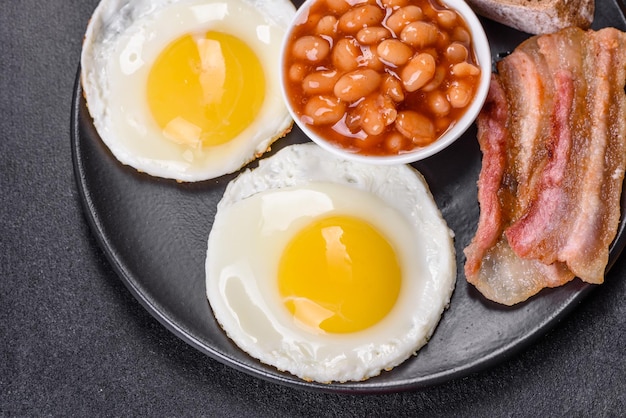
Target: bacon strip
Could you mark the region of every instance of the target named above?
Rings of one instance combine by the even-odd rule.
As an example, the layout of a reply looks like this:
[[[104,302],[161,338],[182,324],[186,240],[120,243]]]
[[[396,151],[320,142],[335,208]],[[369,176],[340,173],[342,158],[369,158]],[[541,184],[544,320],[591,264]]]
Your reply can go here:
[[[505,126],[508,113],[508,108],[504,91],[495,75],[492,75],[490,87],[482,112],[481,116],[477,121],[479,130],[482,134],[478,136],[481,151],[483,155],[483,163],[479,177],[478,200],[481,208],[476,235],[470,245],[464,250],[467,260],[465,267],[466,277],[471,278],[477,275],[482,260],[488,249],[494,246],[502,231],[502,209],[497,195],[504,173],[506,161],[505,160],[506,144],[509,133]]]
[[[552,96],[545,92],[552,90],[552,79],[542,77],[547,71],[543,57],[539,55],[536,39],[531,38],[519,46],[515,52],[499,63],[499,76],[503,84],[510,107],[510,114],[507,120],[507,124],[513,136],[507,150],[510,175],[515,182],[511,185],[517,204],[506,205],[508,210],[513,211],[508,215],[513,219],[518,218],[533,198],[534,185],[537,181],[535,174],[541,167],[543,154],[542,143],[547,134],[549,120],[544,117],[545,109],[552,107]]]
[[[563,236],[562,232],[566,222],[569,218],[568,213],[577,202],[572,201],[564,183],[568,173],[570,153],[573,139],[569,123],[571,107],[574,94],[574,84],[571,74],[564,72],[558,72],[555,78],[556,92],[553,121],[553,142],[547,144],[548,150],[548,159],[536,188],[538,194],[522,217],[505,230],[505,234],[512,248],[518,256],[525,258],[537,258],[547,264],[552,264],[557,258],[549,251],[553,241],[557,241]]]
[[[585,119],[575,116],[585,114],[586,100],[586,83],[575,80],[584,80],[583,61],[584,47],[571,47],[584,45],[585,31],[563,31],[558,33],[535,38],[534,49],[544,64],[544,78],[550,87],[546,89],[547,100],[544,112],[552,110],[551,116],[542,118],[549,121],[549,127],[545,130],[546,136],[537,139],[545,151],[538,158],[545,163],[536,172],[537,183],[531,188],[536,195],[532,197],[522,217],[513,223],[505,232],[509,242],[519,256],[527,258],[537,258],[548,265],[558,260],[557,253],[552,249],[562,245],[563,231],[571,228],[572,214],[576,213],[580,189],[577,185],[576,176],[569,175],[581,171],[580,151],[573,151],[573,147],[586,148],[587,136]],[[571,129],[575,120],[578,128]]]
[[[483,166],[478,180],[480,216],[475,237],[465,250],[466,259],[465,272],[468,281],[476,286],[489,299],[509,305],[525,300],[545,287],[559,286],[577,276],[590,283],[602,283],[608,259],[608,247],[616,235],[620,214],[620,198],[626,161],[626,34],[613,28],[585,32],[577,28],[569,28],[553,34],[531,37],[498,64],[499,74],[493,76],[489,98],[478,120],[478,137],[483,155]]]
[[[571,270],[585,281],[592,283],[602,283],[609,253],[608,248],[615,236],[619,222],[620,212],[620,199],[624,174],[626,155],[626,96],[623,91],[626,80],[626,35],[616,30],[605,29],[591,34],[589,39],[588,74],[594,74],[588,81],[589,111],[587,117],[591,124],[589,135],[590,142],[586,160],[586,168],[578,180],[582,182],[583,197],[578,214],[568,237],[567,243],[559,250],[559,259],[566,260]]]
[[[478,119],[479,142],[483,156],[483,163],[479,177],[478,200],[481,208],[477,230],[473,240],[464,251],[466,256],[465,273],[467,280],[489,299],[508,305],[527,299],[529,294],[535,294],[546,286],[556,287],[570,280],[575,276],[561,263],[546,265],[536,260],[524,260],[516,256],[502,235],[504,222],[503,207],[499,193],[503,188],[504,177],[507,171],[507,149],[510,145],[511,137],[506,125],[509,112],[505,94],[498,77],[493,75],[488,96],[482,112]]]

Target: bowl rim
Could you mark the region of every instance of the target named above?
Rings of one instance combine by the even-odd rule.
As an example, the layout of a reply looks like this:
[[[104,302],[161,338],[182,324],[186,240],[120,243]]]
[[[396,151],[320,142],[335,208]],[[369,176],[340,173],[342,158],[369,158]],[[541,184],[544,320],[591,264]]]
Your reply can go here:
[[[281,43],[280,56],[281,63],[280,68],[281,92],[287,108],[297,126],[301,129],[306,136],[321,147],[334,154],[353,161],[375,164],[406,164],[416,162],[429,157],[443,150],[460,138],[472,125],[475,121],[486,100],[490,84],[492,68],[492,62],[490,45],[483,27],[478,17],[468,4],[463,0],[438,0],[444,5],[457,11],[465,21],[471,33],[473,49],[481,71],[478,87],[471,104],[467,108],[459,120],[435,141],[424,147],[419,147],[403,153],[390,155],[370,155],[353,152],[331,143],[310,129],[308,124],[304,123],[293,108],[286,87],[286,77],[285,52],[296,23],[307,13],[313,3],[322,0],[305,0],[296,11]]]

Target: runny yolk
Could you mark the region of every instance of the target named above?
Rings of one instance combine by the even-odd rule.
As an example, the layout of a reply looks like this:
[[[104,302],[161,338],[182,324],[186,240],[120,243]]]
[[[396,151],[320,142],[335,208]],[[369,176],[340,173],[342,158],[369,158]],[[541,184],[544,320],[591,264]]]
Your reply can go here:
[[[250,47],[237,37],[220,32],[210,31],[204,36],[185,35],[172,42],[159,54],[148,75],[147,95],[150,111],[166,137],[172,141],[193,147],[222,144],[234,138],[252,123],[259,112],[265,96],[265,79],[260,61]]]
[[[401,287],[401,270],[394,250],[387,240],[368,223],[351,216],[333,216],[316,221],[299,231],[287,246],[280,260],[278,278],[279,291],[285,305],[297,321],[315,329],[331,333],[348,333],[363,330],[375,324],[387,315],[396,302]]]

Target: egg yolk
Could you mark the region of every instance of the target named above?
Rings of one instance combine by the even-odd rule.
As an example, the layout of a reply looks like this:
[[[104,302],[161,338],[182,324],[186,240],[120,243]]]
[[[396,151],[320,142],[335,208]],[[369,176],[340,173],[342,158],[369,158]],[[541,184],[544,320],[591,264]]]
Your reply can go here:
[[[350,216],[334,216],[315,221],[297,233],[287,246],[279,263],[278,281],[279,291],[285,305],[297,321],[315,329],[331,333],[348,333],[363,330],[375,324],[387,315],[396,302],[401,287],[401,270],[394,250],[388,241],[368,223]]]
[[[204,36],[184,35],[168,45],[158,56],[149,73],[147,87],[147,99],[151,113],[167,138],[173,142],[193,147],[222,144],[234,138],[252,123],[259,112],[265,96],[265,79],[260,61],[250,47],[237,37],[222,32],[210,31]]]

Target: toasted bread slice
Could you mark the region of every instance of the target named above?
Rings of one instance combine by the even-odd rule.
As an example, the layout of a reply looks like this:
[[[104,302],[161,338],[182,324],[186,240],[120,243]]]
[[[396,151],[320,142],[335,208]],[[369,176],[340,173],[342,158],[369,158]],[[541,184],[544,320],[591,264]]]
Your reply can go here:
[[[595,8],[595,0],[467,0],[468,4],[480,15],[514,28],[532,34],[542,34],[551,33],[570,26],[577,26],[585,29],[589,28],[593,20]]]

